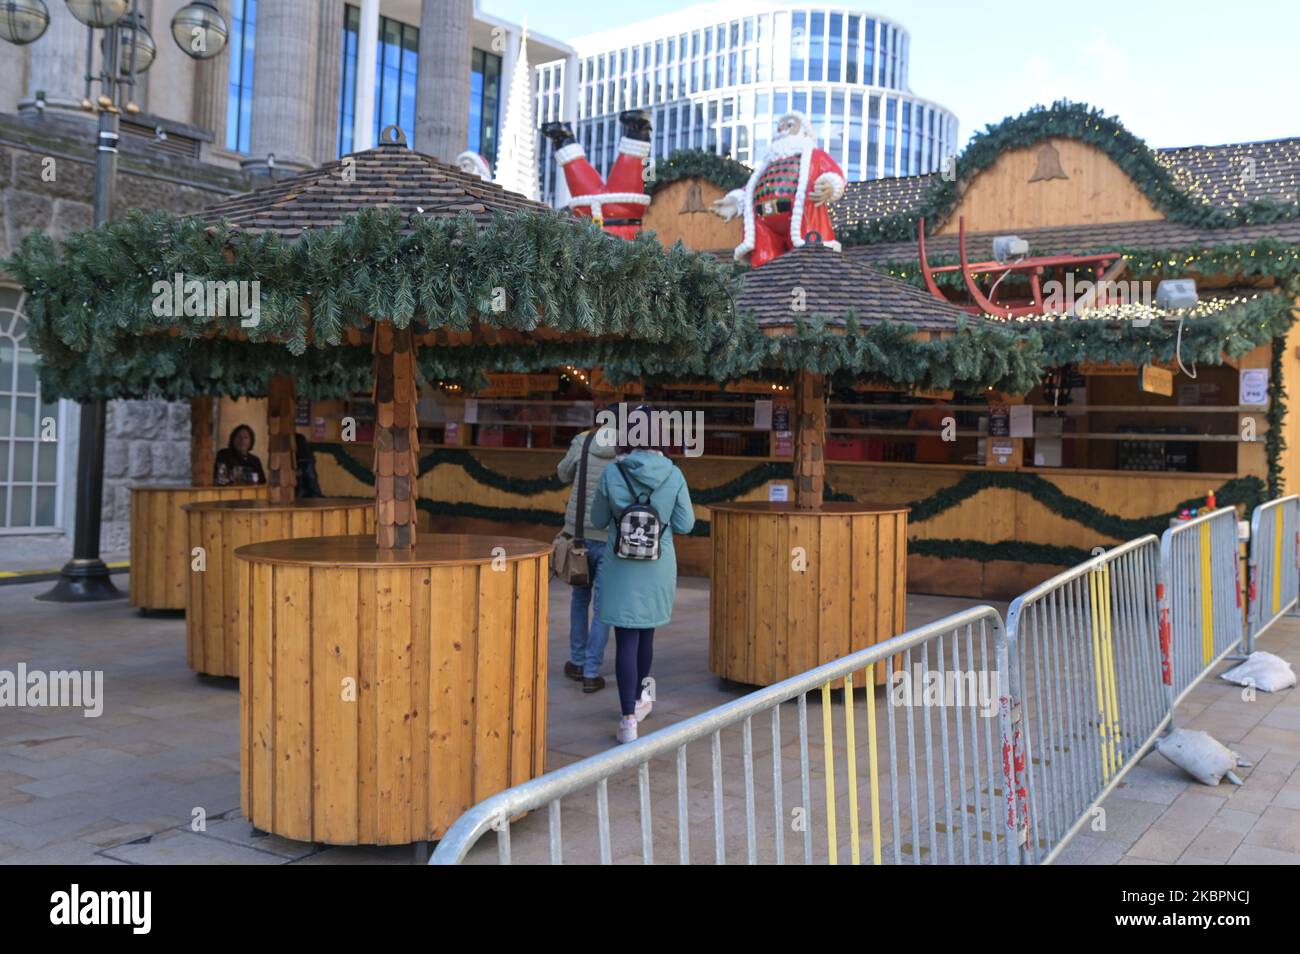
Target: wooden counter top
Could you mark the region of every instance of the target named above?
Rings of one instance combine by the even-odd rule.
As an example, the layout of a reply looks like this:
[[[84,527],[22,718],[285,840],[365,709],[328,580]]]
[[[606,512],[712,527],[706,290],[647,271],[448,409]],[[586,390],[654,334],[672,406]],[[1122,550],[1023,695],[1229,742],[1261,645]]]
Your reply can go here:
[[[357,506],[374,506],[373,498],[358,497],[303,498],[287,502],[275,502],[265,499],[247,499],[200,501],[183,504],[180,509],[187,511],[252,511],[263,512],[286,511],[299,512]]]
[[[819,510],[801,510],[792,502],[750,501],[731,501],[706,505],[710,511],[725,512],[780,514],[791,516],[813,516],[820,513],[838,516],[903,514],[909,513],[910,507],[895,505],[882,505],[853,501],[826,501]]]
[[[318,537],[271,541],[248,545],[235,550],[235,556],[249,562],[323,567],[381,568],[388,567],[460,566],[489,563],[501,556],[508,562],[544,556],[551,550],[551,544],[523,538],[461,534],[423,534],[415,549],[408,551],[385,551],[379,549],[372,536]]]

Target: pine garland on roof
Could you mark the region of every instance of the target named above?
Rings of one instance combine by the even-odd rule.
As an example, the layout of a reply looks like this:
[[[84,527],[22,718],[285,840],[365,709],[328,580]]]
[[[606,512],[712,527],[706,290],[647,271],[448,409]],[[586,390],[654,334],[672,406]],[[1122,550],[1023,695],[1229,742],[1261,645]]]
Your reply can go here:
[[[700,177],[726,191],[745,187],[753,171],[747,166],[733,159],[702,150],[675,150],[665,159],[654,164],[654,176],[646,182],[646,190],[651,195],[670,184],[685,178]]]
[[[1094,107],[1062,100],[1048,107],[1036,106],[1018,116],[1010,117],[975,134],[963,152],[956,159],[952,176],[933,175],[918,208],[869,221],[862,221],[837,227],[836,236],[845,246],[914,240],[919,220],[924,217],[928,233],[936,231],[949,219],[969,183],[995,163],[1008,150],[1030,147],[1050,138],[1070,138],[1103,150],[1131,179],[1167,220],[1199,227],[1220,228],[1250,224],[1264,224],[1300,217],[1300,201],[1252,200],[1228,210],[1217,207],[1205,197],[1191,194],[1176,183],[1173,175],[1144,141],[1127,130],[1117,119]]]
[[[417,218],[407,222],[394,212],[367,210],[345,219],[339,227],[309,231],[295,241],[205,225],[200,219],[134,213],[124,221],[77,233],[60,245],[44,234],[32,234],[3,266],[28,289],[29,337],[49,371],[52,393],[89,397],[90,391],[142,397],[166,390],[171,368],[150,367],[154,358],[177,360],[175,344],[208,341],[205,371],[175,385],[179,394],[206,378],[221,395],[256,390],[255,373],[241,357],[249,344],[261,346],[258,359],[292,373],[296,357],[344,345],[347,331],[367,329],[371,316],[462,333],[485,327],[529,333],[546,330],[626,343],[622,360],[632,372],[638,350],[656,367],[676,355],[693,352],[736,334],[730,267],[679,245],[664,250],[650,235],[630,241],[612,238],[591,224],[545,213],[502,214],[483,226],[467,214],[454,219]],[[234,309],[216,318],[204,307],[196,314],[170,315],[172,296],[165,290],[178,274],[186,281],[259,283],[257,320]],[[534,365],[566,363],[582,351],[572,343],[538,335],[530,346]],[[77,394],[76,366],[85,369],[85,394]],[[226,338],[230,333],[247,337],[247,343]],[[327,362],[313,356],[307,368]]]

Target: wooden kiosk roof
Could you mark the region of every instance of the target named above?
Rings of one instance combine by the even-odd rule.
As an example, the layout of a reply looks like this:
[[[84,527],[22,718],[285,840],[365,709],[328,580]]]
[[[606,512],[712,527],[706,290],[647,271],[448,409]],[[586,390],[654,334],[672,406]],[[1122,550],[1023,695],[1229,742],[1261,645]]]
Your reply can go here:
[[[959,308],[937,300],[925,290],[883,274],[857,259],[823,244],[809,243],[745,274],[736,303],[738,311],[751,311],[763,333],[774,334],[793,329],[801,317],[826,316],[829,326],[842,329],[847,326],[847,315],[854,314],[863,328],[893,320],[914,326],[918,331],[955,332],[960,322],[973,320]],[[806,307],[801,313],[792,309],[792,292],[802,289]]]
[[[223,221],[235,229],[250,232],[273,232],[291,240],[306,230],[339,226],[345,217],[366,209],[381,210],[394,209],[408,217],[414,215],[438,218],[454,218],[466,212],[485,225],[494,213],[528,211],[558,214],[548,206],[488,182],[433,157],[410,150],[400,130],[388,126],[376,148],[357,153],[262,188],[217,202],[201,212],[204,219],[214,224]]]

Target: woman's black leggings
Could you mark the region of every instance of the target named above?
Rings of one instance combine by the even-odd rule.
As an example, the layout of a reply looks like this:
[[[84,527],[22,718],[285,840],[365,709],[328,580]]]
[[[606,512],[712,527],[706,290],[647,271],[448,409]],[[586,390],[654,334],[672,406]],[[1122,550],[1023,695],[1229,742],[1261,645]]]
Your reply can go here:
[[[630,716],[634,714],[635,703],[640,694],[642,682],[649,676],[653,657],[653,643],[654,629],[642,629],[615,627],[616,647],[615,668],[622,716]]]

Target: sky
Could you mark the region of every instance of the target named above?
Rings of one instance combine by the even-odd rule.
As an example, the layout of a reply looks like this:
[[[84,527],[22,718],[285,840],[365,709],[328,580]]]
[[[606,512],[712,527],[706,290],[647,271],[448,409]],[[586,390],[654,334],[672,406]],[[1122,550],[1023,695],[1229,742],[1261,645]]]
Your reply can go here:
[[[902,25],[911,35],[910,83],[913,93],[939,103],[958,115],[962,144],[973,132],[1032,106],[1064,98],[1100,107],[1154,147],[1253,141],[1300,136],[1300,0],[1182,0],[1093,0],[1077,4],[1056,0],[984,2],[968,0],[838,0],[841,4],[886,16]],[[647,0],[643,3],[594,3],[590,0],[480,0],[484,11],[517,23],[527,16],[530,28],[561,41],[691,6],[690,0]]]

